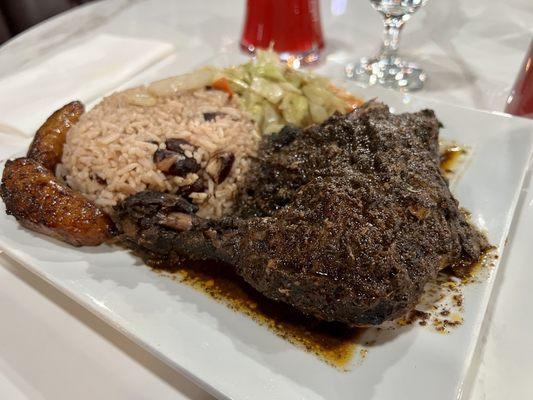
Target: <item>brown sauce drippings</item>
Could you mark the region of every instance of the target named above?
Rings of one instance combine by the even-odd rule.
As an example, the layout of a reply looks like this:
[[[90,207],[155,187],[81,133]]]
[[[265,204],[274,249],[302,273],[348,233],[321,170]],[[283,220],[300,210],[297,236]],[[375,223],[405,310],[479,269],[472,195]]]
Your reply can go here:
[[[282,338],[314,354],[323,361],[339,369],[345,369],[354,354],[357,344],[357,339],[364,329],[350,328],[338,323],[326,323],[300,313],[290,306],[268,299],[253,289],[240,277],[231,271],[231,267],[210,263],[195,263],[184,267],[180,267],[172,271],[163,271],[170,276],[203,292],[232,309],[247,315]]]
[[[488,273],[499,258],[495,248],[490,248],[481,255],[479,260],[473,263],[463,263],[450,266],[439,272],[435,281],[429,282],[426,286],[419,302],[415,308],[400,318],[388,324],[391,328],[409,325],[417,323],[439,333],[446,334],[463,323],[464,305],[463,291],[466,285],[480,283],[488,277]]]
[[[484,279],[484,272],[486,272],[488,266],[490,267],[494,266],[499,257],[496,251],[496,247],[491,247],[481,255],[480,259],[477,262],[469,264],[467,263],[457,264],[450,267],[451,273],[452,274],[461,280],[462,284],[478,283]]]
[[[466,149],[458,145],[454,144],[443,146],[445,147],[441,148],[440,157],[440,166],[442,174],[448,178],[453,175],[458,164],[462,157],[466,155],[467,153]]]

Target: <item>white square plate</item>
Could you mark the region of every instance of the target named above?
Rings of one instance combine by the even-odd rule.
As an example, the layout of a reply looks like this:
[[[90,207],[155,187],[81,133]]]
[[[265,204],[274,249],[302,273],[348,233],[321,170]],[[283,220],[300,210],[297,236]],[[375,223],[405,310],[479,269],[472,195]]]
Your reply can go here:
[[[424,399],[457,399],[462,393],[498,267],[491,269],[487,280],[465,288],[464,324],[445,336],[415,326],[371,348],[363,362],[346,372],[341,372],[280,338],[247,317],[231,310],[192,288],[159,275],[144,267],[139,260],[120,248],[105,246],[77,249],[26,230],[4,213],[4,204],[0,202],[0,246],[7,254],[98,315],[129,337],[219,397],[237,399]],[[463,206],[470,210],[474,221],[487,232],[491,242],[503,249],[532,149],[533,127],[531,121],[476,111],[428,101],[421,101],[386,91],[357,89],[365,98],[378,97],[398,112],[433,108],[444,125],[440,136],[462,143],[471,150],[469,164],[452,190]]]

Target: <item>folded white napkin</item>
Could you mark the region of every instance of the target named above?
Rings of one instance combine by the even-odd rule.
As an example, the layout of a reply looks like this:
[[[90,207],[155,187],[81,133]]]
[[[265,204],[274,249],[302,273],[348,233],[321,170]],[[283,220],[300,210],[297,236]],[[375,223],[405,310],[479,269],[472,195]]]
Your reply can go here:
[[[70,48],[44,61],[37,66],[22,71],[0,80],[0,132],[7,134],[18,132],[27,137],[32,136],[35,131],[54,110],[73,100],[80,100],[87,103],[112,90],[141,71],[172,53],[174,48],[170,43],[127,38],[104,34],[95,37],[75,47]]]

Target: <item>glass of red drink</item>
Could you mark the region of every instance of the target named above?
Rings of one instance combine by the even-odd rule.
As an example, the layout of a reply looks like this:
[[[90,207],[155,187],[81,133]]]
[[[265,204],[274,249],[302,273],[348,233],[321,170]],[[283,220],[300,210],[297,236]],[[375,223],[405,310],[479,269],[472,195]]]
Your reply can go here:
[[[301,64],[311,64],[317,62],[320,58],[320,53],[324,46],[320,20],[319,5],[318,0],[247,0],[246,14],[241,43],[241,49],[253,55],[257,49],[265,49],[272,45],[274,50],[280,54],[281,59],[297,67]]]
[[[505,111],[508,113],[529,118],[533,118],[533,40],[532,40],[529,47],[529,51],[525,58],[514,86],[507,100]]]

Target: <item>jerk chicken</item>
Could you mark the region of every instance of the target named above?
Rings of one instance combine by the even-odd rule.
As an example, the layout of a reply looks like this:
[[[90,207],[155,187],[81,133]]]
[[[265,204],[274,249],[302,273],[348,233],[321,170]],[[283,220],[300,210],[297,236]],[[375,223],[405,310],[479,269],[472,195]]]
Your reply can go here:
[[[53,172],[56,166],[60,162],[67,133],[71,126],[77,122],[84,111],[83,105],[76,101],[66,105],[52,114],[37,132],[26,156],[5,163],[0,194],[5,203],[7,213],[16,217],[22,225],[32,230],[57,238],[75,246],[90,246],[99,245],[114,235],[115,228],[111,218],[79,193],[72,190],[57,180]]]
[[[403,314],[415,306],[426,283],[445,267],[474,263],[488,247],[487,240],[468,223],[439,169],[438,134],[440,124],[432,111],[426,110],[411,114],[394,115],[382,104],[371,102],[349,114],[333,116],[323,123],[304,130],[289,127],[265,139],[237,200],[233,214],[214,221],[195,216],[196,207],[183,198],[176,195],[146,191],[131,196],[116,207],[116,216],[124,233],[123,241],[138,252],[149,264],[161,266],[178,264],[188,260],[215,260],[226,264],[257,290],[269,298],[290,304],[298,310],[323,320],[340,322],[356,326],[375,325]]]

